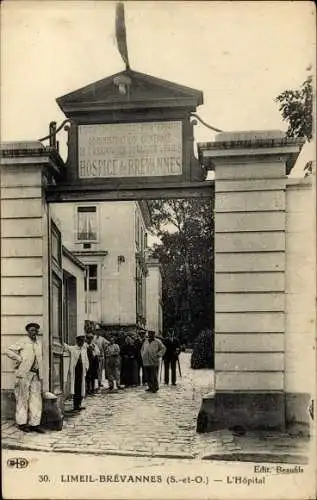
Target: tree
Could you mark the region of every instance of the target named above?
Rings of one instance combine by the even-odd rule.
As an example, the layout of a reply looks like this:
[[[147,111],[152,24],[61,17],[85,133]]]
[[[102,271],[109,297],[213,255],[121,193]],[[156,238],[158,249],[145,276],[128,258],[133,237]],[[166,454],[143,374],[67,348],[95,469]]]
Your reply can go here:
[[[153,201],[149,203],[153,224],[153,231],[161,240],[161,244],[155,245],[154,250],[154,257],[158,258],[162,266],[163,296],[163,312],[164,328],[176,327],[183,343],[191,343],[202,328],[212,326],[213,320],[213,220],[211,200],[191,200],[175,200]]]
[[[213,332],[208,329],[203,329],[195,340],[193,351],[191,357],[191,368],[195,369],[208,368],[214,368],[214,339]]]
[[[279,110],[282,114],[283,120],[288,122],[287,137],[305,137],[309,142],[312,138],[313,108],[313,95],[312,78],[310,75],[297,90],[286,90],[277,96],[278,97],[274,100],[279,103]]]
[[[287,131],[287,137],[305,137],[310,143],[313,133],[313,92],[312,77],[308,76],[308,77],[298,90],[287,90],[282,93],[274,100],[280,104],[279,107],[284,121],[288,121],[289,125]],[[312,161],[308,161],[304,167],[305,177],[312,173],[313,164]]]

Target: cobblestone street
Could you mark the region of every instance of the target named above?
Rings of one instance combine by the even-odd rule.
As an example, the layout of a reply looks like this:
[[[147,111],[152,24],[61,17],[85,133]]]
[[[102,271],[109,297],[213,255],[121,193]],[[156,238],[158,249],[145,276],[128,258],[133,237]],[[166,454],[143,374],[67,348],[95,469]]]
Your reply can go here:
[[[196,434],[196,420],[203,394],[212,390],[213,382],[213,372],[209,370],[190,370],[190,356],[187,352],[181,356],[182,378],[178,377],[178,382],[176,386],[160,384],[160,390],[156,394],[145,392],[145,387],[129,388],[109,394],[105,389],[93,396],[89,396],[85,401],[86,409],[79,414],[66,416],[62,432],[48,432],[44,435],[24,434],[11,425],[5,432],[8,440],[23,443],[30,446],[53,447],[55,451],[61,451],[73,449],[82,450],[86,452],[136,454],[152,456],[173,456],[192,457],[195,453],[200,436]]]
[[[178,378],[178,384],[174,386],[161,384],[158,394],[145,392],[144,387],[130,388],[109,394],[105,389],[98,394],[88,397],[85,402],[86,408],[80,413],[65,417],[63,430],[59,432],[47,432],[43,435],[25,434],[17,429],[12,421],[2,423],[3,447],[47,451],[77,453],[108,454],[117,455],[192,459],[196,458],[225,459],[225,457],[236,460],[241,459],[241,454],[246,453],[251,458],[260,452],[268,459],[269,455],[276,454],[276,462],[282,457],[289,457],[289,461],[302,462],[308,445],[308,440],[290,438],[290,436],[273,433],[249,433],[245,436],[235,437],[228,429],[206,434],[196,434],[196,420],[203,395],[213,389],[213,372],[209,370],[190,370],[190,355],[186,353],[181,355],[182,378]]]
[[[202,395],[212,388],[213,373],[209,370],[197,371],[191,370],[189,366],[190,358],[188,354],[183,354],[182,359],[183,377],[178,379],[178,386],[160,384],[160,391],[156,394],[145,392],[145,387],[130,388],[111,394],[103,392],[87,399],[87,408],[80,415],[68,420],[65,427],[65,436],[58,441],[58,448],[62,449],[76,444],[86,449],[129,452],[152,455],[192,455],[196,435],[195,428]]]

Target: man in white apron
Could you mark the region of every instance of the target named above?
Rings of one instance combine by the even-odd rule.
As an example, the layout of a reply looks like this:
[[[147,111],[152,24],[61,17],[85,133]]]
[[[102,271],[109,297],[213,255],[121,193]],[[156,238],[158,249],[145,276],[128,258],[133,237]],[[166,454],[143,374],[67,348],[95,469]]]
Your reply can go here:
[[[15,391],[16,407],[16,411],[15,418],[17,426],[24,432],[34,431],[40,433],[44,432],[40,426],[42,411],[43,373],[43,363],[42,344],[38,336],[40,326],[36,323],[28,323],[25,328],[27,332],[27,338],[10,346],[6,352],[7,356],[15,361],[16,375]]]
[[[82,405],[82,401],[86,393],[86,374],[89,367],[89,363],[87,353],[87,348],[85,342],[85,334],[78,334],[76,337],[76,345],[70,346],[64,343],[63,345],[64,349],[70,353],[69,375],[70,381],[70,393],[73,397],[73,405],[74,411],[79,411],[83,409]]]

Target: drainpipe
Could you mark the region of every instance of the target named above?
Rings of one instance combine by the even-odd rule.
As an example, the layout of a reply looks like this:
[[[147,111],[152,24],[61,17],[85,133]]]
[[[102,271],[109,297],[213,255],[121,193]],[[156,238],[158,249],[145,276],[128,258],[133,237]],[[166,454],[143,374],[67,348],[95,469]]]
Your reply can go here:
[[[89,286],[88,271],[88,267],[86,264],[85,269],[85,277],[86,287],[85,298],[86,314],[87,320],[90,320],[89,301]]]
[[[100,306],[99,317],[99,322],[103,321],[102,317],[103,303],[104,298],[103,297],[103,279],[104,263],[101,263],[100,268],[100,298],[99,302]],[[98,274],[97,275],[98,277]]]

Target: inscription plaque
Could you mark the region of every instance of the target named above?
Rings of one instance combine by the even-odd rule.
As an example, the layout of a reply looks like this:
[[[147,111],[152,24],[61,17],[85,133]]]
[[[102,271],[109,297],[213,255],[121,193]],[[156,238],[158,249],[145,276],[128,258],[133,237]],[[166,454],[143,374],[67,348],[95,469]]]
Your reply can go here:
[[[182,174],[182,121],[163,121],[159,122],[78,125],[78,172],[79,178],[105,178],[128,177],[176,176]]]

